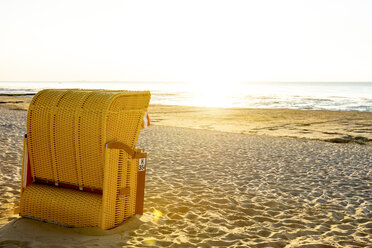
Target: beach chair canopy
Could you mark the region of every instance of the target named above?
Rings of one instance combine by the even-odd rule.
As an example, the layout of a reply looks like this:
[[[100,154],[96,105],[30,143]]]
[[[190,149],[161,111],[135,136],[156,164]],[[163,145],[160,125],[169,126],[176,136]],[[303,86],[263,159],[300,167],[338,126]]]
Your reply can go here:
[[[24,164],[20,212],[22,216],[55,222],[71,226],[96,226],[106,229],[114,227],[136,213],[142,213],[136,207],[143,208],[143,201],[138,206],[137,193],[138,185],[137,181],[139,164],[142,169],[140,173],[144,172],[146,154],[135,148],[146,111],[149,105],[151,92],[63,89],[51,89],[41,91],[34,96],[29,108],[27,118],[27,136],[25,145]]]

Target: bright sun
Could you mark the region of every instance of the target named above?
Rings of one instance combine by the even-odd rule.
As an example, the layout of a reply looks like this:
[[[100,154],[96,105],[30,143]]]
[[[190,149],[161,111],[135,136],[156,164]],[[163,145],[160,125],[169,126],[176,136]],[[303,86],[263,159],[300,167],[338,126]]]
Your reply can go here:
[[[239,93],[239,89],[238,84],[234,82],[230,82],[214,79],[216,80],[198,80],[193,82],[190,87],[190,90],[193,95],[192,104],[196,106],[213,107],[220,107],[231,106],[234,99],[234,95]]]

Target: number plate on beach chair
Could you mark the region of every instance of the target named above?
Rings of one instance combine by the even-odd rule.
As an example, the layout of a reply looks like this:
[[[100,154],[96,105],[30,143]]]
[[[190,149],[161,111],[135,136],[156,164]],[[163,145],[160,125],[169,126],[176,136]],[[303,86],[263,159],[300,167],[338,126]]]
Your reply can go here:
[[[138,159],[138,171],[144,171],[146,166],[146,158],[142,158]]]

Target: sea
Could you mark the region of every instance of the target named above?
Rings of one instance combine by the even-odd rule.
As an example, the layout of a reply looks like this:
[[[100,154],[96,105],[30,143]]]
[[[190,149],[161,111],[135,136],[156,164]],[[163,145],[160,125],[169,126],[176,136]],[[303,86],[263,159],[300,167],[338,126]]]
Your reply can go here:
[[[32,94],[47,88],[72,88],[95,89],[130,90],[150,90],[152,95],[151,104],[209,107],[236,108],[260,108],[283,109],[318,110],[355,111],[372,112],[372,82],[271,82],[243,83],[213,84],[178,82],[130,82],[110,81],[92,82],[88,81],[62,82],[0,82],[0,95],[9,94]]]

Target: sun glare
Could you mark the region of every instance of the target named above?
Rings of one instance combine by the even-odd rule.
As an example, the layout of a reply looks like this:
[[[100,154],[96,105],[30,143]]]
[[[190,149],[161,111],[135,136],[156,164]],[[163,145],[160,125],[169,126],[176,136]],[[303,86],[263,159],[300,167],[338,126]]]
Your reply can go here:
[[[231,106],[232,102],[234,99],[234,94],[237,94],[239,90],[238,84],[233,82],[229,82],[215,79],[217,80],[212,80],[194,81],[191,85],[191,91],[193,95],[192,105],[198,106],[211,107],[220,107]]]

